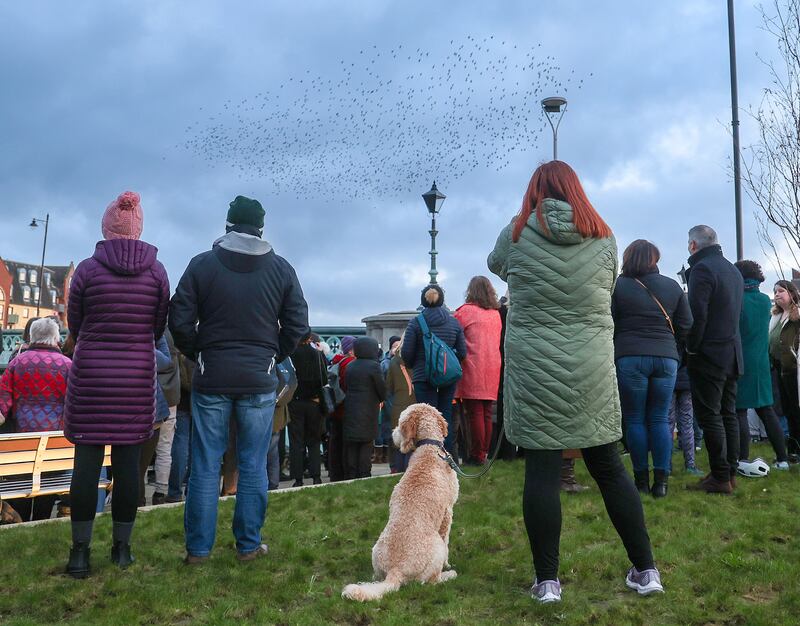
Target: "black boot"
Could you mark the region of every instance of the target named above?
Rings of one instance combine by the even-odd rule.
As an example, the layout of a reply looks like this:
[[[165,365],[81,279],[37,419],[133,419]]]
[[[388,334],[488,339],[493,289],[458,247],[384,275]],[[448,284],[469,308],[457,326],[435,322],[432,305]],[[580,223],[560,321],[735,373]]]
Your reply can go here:
[[[654,469],[654,481],[652,486],[651,493],[654,498],[661,498],[666,497],[668,489],[668,475],[667,471]]]
[[[131,565],[135,560],[131,553],[130,544],[120,541],[115,541],[111,550],[111,561],[122,569],[124,569]]]
[[[75,543],[70,550],[69,560],[66,569],[66,573],[72,577],[78,579],[86,578],[89,574],[90,570],[90,548],[88,543]]]
[[[642,494],[650,494],[649,475],[649,469],[639,471],[634,471],[634,475],[635,483],[637,490]]]

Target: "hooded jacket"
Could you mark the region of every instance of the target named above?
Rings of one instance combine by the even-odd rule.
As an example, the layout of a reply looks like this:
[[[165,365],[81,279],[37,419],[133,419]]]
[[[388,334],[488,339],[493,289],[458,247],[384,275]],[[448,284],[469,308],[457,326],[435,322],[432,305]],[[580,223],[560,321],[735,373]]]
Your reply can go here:
[[[347,366],[347,388],[345,400],[343,431],[345,441],[364,442],[374,440],[378,434],[378,418],[380,405],[386,398],[386,388],[379,361],[380,357],[380,349],[377,341],[369,337],[362,337],[356,340],[354,348],[355,359]]]
[[[275,254],[270,244],[254,235],[232,231],[214,242],[212,249],[193,258],[182,276],[171,302],[169,324],[177,349],[196,362],[192,390],[204,394],[261,394],[275,392],[277,385],[275,364],[293,353],[299,341],[308,331],[308,309],[295,271],[286,260]]]
[[[156,372],[155,343],[164,333],[169,302],[169,283],[165,269],[157,259],[157,248],[139,240],[114,239],[98,242],[93,256],[78,265],[72,279],[68,309],[68,326],[76,344],[68,379],[65,406],[65,436],[75,444],[136,444],[151,438],[154,419]]]
[[[532,213],[517,243],[512,241],[513,221],[500,233],[494,250],[488,257],[488,268],[509,284],[510,298],[505,339],[504,416],[507,439],[514,444],[527,449],[567,449],[591,447],[610,443],[621,439],[621,414],[614,361],[613,326],[610,307],[617,271],[617,248],[614,236],[604,239],[584,238],[575,228],[571,205],[559,200],[545,199],[541,205],[546,228],[539,224],[536,213]]]
[[[467,357],[467,346],[462,325],[443,306],[435,306],[424,309],[422,313],[431,332],[453,349],[461,362]],[[428,381],[425,373],[426,367],[424,339],[417,317],[413,317],[409,322],[404,336],[401,354],[403,361],[408,367],[413,369],[412,382],[416,383]]]

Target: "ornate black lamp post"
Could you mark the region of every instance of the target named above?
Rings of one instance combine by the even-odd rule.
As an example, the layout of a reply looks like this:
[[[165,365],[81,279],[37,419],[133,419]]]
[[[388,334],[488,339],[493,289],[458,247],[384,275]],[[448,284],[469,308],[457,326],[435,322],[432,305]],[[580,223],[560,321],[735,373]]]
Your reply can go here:
[[[30,224],[31,229],[36,229],[42,223],[44,223],[44,237],[42,255],[39,276],[39,288],[37,300],[37,310],[36,312],[37,318],[40,314],[40,307],[44,276],[44,267],[49,221],[49,212],[44,219],[38,218],[33,218]]]
[[[437,253],[435,245],[435,239],[438,232],[436,229],[436,216],[440,210],[446,196],[438,190],[434,181],[431,189],[422,195],[428,210],[431,216],[431,230],[429,231],[431,238],[431,249],[429,253],[431,257],[431,268],[429,272],[430,278],[430,284],[434,285],[437,284],[437,278],[438,272],[436,268],[436,259]]]

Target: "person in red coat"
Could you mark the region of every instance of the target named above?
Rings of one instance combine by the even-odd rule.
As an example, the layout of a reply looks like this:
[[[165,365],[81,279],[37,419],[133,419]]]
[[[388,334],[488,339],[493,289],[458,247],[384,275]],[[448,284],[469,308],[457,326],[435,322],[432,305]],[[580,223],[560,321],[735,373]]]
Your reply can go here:
[[[501,366],[500,339],[502,324],[499,311],[500,305],[494,288],[488,278],[476,275],[470,280],[465,297],[465,304],[458,308],[454,315],[463,327],[467,346],[467,356],[462,363],[463,375],[458,384],[455,397],[462,400],[469,420],[471,436],[471,448],[468,464],[483,465],[487,460],[492,433],[492,405],[497,399]]]

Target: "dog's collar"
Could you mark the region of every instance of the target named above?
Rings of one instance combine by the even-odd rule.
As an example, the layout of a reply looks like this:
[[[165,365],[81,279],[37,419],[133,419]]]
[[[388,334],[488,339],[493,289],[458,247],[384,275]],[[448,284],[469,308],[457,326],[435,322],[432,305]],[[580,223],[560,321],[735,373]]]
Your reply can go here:
[[[419,440],[415,440],[415,446],[418,448],[423,445],[432,445],[437,447],[441,449],[445,447],[443,441],[432,439],[421,439]]]

